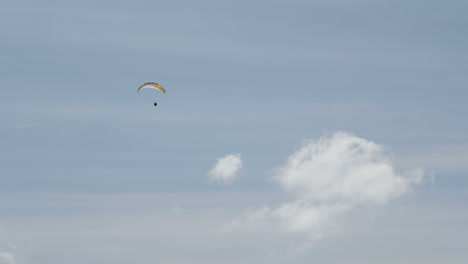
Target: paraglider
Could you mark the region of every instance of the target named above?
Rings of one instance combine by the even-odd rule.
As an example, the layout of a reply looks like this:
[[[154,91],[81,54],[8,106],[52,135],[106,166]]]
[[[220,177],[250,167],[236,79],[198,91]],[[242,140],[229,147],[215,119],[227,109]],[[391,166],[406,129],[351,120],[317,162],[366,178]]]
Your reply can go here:
[[[162,86],[157,83],[152,82],[148,82],[143,84],[138,88],[137,92],[138,92],[142,89],[155,89],[160,91],[164,93],[166,93],[166,91]],[[157,102],[153,102],[155,107],[156,105],[157,107]]]

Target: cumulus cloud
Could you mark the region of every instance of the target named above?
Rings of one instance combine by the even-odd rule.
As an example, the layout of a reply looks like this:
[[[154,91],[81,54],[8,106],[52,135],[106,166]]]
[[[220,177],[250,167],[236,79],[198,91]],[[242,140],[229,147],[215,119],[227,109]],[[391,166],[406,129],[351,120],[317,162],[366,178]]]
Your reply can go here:
[[[238,172],[242,167],[242,160],[240,154],[231,154],[224,157],[218,159],[216,163],[213,166],[208,173],[209,179],[213,181],[221,181],[226,183],[231,181],[234,179]]]
[[[317,239],[322,237],[333,228],[335,221],[347,212],[362,206],[374,206],[384,204],[402,195],[408,191],[412,184],[418,183],[422,177],[422,171],[416,170],[397,172],[393,165],[391,157],[385,147],[345,132],[339,132],[332,135],[323,137],[317,140],[306,141],[303,146],[289,157],[284,165],[278,169],[275,178],[284,191],[290,194],[291,199],[273,208],[266,206],[257,210],[253,210],[233,223],[231,227],[251,227],[256,229],[263,228],[291,233],[305,234],[311,239]]]

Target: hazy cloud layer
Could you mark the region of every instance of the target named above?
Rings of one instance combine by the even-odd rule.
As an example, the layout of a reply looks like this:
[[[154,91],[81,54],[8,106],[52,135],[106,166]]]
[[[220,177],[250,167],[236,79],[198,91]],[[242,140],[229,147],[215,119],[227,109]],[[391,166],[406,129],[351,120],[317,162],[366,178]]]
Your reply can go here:
[[[305,234],[312,239],[320,238],[328,232],[332,230],[336,220],[345,213],[360,206],[381,205],[407,192],[411,185],[420,181],[423,173],[419,170],[396,172],[389,154],[383,146],[347,133],[341,132],[329,136],[325,136],[317,140],[306,141],[301,148],[290,156],[285,164],[278,169],[275,179],[280,185],[284,191],[291,195],[292,199],[274,208],[267,206],[250,212],[233,223],[234,228],[244,228],[249,227],[257,231],[261,228],[269,230],[278,230],[283,232]]]
[[[209,179],[212,181],[230,182],[235,178],[238,172],[242,167],[242,160],[240,154],[233,154],[220,158],[219,158],[215,164],[208,173]]]

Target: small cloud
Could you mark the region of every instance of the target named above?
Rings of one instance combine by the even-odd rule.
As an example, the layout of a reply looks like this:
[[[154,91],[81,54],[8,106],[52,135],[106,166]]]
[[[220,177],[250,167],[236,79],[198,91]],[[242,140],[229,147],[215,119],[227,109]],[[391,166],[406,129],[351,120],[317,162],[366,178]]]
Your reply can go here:
[[[13,252],[16,248],[16,246],[10,241],[0,241],[0,264],[17,264],[18,262]]]
[[[8,252],[1,252],[0,250],[0,264],[15,264],[17,263],[15,259],[15,257],[12,253]]]
[[[255,231],[269,231],[273,230],[288,233],[304,234],[310,239],[320,239],[333,229],[338,219],[342,220],[344,214],[361,206],[377,206],[382,205],[402,195],[408,191],[412,184],[418,183],[422,177],[422,172],[418,170],[402,172],[397,172],[394,167],[390,155],[384,147],[375,143],[344,132],[339,132],[329,136],[325,136],[317,140],[309,140],[297,151],[288,158],[285,164],[278,169],[275,179],[286,193],[290,194],[292,198],[273,208],[266,206],[260,209],[250,211],[229,226],[236,229],[247,229]]]
[[[208,173],[209,179],[212,181],[216,181],[229,182],[233,180],[237,174],[237,173],[242,167],[242,160],[240,154],[232,154],[218,159],[216,163],[211,169]]]

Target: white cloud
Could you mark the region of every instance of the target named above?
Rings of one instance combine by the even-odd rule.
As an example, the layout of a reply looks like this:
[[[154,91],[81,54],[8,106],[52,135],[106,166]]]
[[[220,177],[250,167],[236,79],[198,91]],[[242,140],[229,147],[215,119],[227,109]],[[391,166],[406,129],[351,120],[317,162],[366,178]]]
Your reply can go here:
[[[211,169],[208,173],[210,180],[215,181],[229,182],[233,180],[237,174],[237,173],[242,167],[242,160],[240,154],[231,154],[221,158],[219,158],[216,163]]]
[[[384,147],[370,141],[340,131],[330,136],[325,136],[317,140],[306,141],[303,146],[289,157],[286,163],[278,169],[275,179],[287,193],[293,198],[275,208],[266,207],[248,213],[230,225],[239,228],[250,227],[257,231],[261,228],[266,231],[276,230],[288,233],[306,234],[311,239],[321,238],[333,229],[336,220],[342,217],[346,212],[361,206],[381,205],[407,192],[411,185],[420,181],[422,173],[419,169],[400,173],[395,170],[389,154]]]

